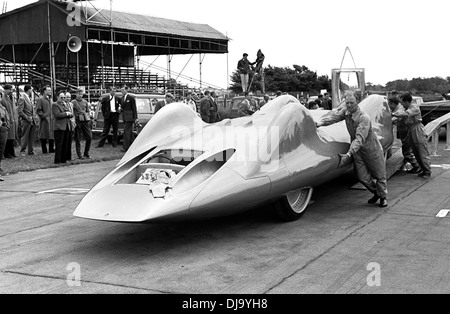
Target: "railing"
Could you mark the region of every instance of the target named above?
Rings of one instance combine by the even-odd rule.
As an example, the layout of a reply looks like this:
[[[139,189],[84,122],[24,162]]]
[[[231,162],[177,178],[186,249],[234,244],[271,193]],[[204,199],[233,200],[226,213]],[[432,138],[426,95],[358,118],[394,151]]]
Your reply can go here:
[[[441,129],[446,124],[446,143],[445,150],[450,150],[450,113],[449,113],[441,117],[428,123],[425,127],[425,131],[428,139],[432,138],[432,151],[431,156],[439,156],[438,151],[439,137]]]

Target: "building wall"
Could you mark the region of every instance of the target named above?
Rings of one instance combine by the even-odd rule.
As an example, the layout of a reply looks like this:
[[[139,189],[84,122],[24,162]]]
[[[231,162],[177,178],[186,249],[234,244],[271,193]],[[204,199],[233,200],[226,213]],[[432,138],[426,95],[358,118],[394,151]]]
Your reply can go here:
[[[48,26],[48,16],[47,3],[43,2],[30,5],[17,10],[11,14],[0,15],[0,48],[2,45],[31,44],[49,43]],[[80,37],[83,41],[85,38],[85,26],[75,27],[70,27],[67,23],[67,18],[69,11],[65,12],[64,7],[59,8],[51,4],[50,5],[51,35],[53,42],[66,42],[69,35],[74,35]]]

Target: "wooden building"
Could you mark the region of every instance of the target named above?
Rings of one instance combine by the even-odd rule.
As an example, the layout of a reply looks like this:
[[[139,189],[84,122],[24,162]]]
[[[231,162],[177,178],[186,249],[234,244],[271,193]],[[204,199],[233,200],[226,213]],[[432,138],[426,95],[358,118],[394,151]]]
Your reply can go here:
[[[144,15],[126,13],[109,10],[98,10],[88,5],[89,1],[71,1],[41,0],[37,2],[0,15],[0,74],[17,85],[31,82],[37,88],[52,83],[53,88],[67,86],[74,88],[78,85],[85,86],[88,90],[100,89],[110,84],[128,84],[134,87],[152,90],[163,88],[166,83],[165,79],[157,75],[138,69],[136,59],[141,56],[191,54],[223,54],[228,52],[228,38],[224,35],[208,25],[183,22]],[[69,51],[67,43],[70,38],[79,38],[81,43],[79,52]]]

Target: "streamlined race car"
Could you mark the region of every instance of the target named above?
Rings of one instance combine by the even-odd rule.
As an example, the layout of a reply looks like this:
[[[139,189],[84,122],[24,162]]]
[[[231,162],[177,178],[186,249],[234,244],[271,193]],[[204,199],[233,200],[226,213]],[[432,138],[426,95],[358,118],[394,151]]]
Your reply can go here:
[[[147,124],[118,165],[87,194],[74,212],[75,216],[90,219],[123,222],[167,221],[214,217],[238,213],[268,202],[272,203],[282,219],[288,221],[296,220],[303,214],[309,203],[314,187],[338,177],[349,170],[352,165],[338,167],[340,160],[339,153],[345,154],[349,150],[350,138],[344,122],[317,129],[314,123],[330,111],[323,110],[309,111],[294,97],[285,95],[274,99],[252,116],[222,121],[215,124],[206,124],[186,104],[174,103],[164,107]],[[393,142],[391,115],[386,99],[381,96],[373,95],[362,101],[359,107],[370,115],[375,130],[385,150],[389,149]]]

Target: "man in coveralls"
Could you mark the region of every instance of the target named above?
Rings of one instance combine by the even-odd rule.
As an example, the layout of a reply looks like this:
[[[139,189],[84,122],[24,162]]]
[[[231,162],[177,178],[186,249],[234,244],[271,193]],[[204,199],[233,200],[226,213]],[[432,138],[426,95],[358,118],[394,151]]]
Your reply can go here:
[[[346,164],[353,156],[355,171],[359,180],[374,196],[367,203],[374,204],[380,199],[379,207],[388,207],[387,198],[388,193],[387,188],[386,167],[383,148],[372,128],[370,117],[365,113],[361,111],[355,97],[353,96],[347,96],[345,103],[341,108],[332,111],[321,119],[321,121],[316,123],[317,127],[326,126],[345,120],[347,128],[351,138],[351,143],[349,151],[344,155],[340,154],[341,158],[341,165]]]
[[[403,105],[401,104],[399,99],[395,97],[390,97],[388,103],[391,109],[393,117],[392,122],[397,125],[397,138],[401,139],[402,145],[402,156],[403,154],[405,164],[408,163],[412,166],[412,169],[406,171],[409,173],[416,174],[421,173],[421,169],[415,157],[409,142],[408,139],[408,128],[405,121],[405,118],[399,118],[395,116],[399,113],[404,113],[405,110]]]
[[[418,176],[428,180],[431,176],[431,164],[430,155],[427,144],[427,138],[422,121],[421,111],[419,105],[412,103],[412,96],[409,94],[404,94],[401,98],[402,104],[406,111],[393,113],[393,117],[404,118],[406,125],[408,128],[407,141],[412,149],[418,163],[420,165],[421,171]]]

